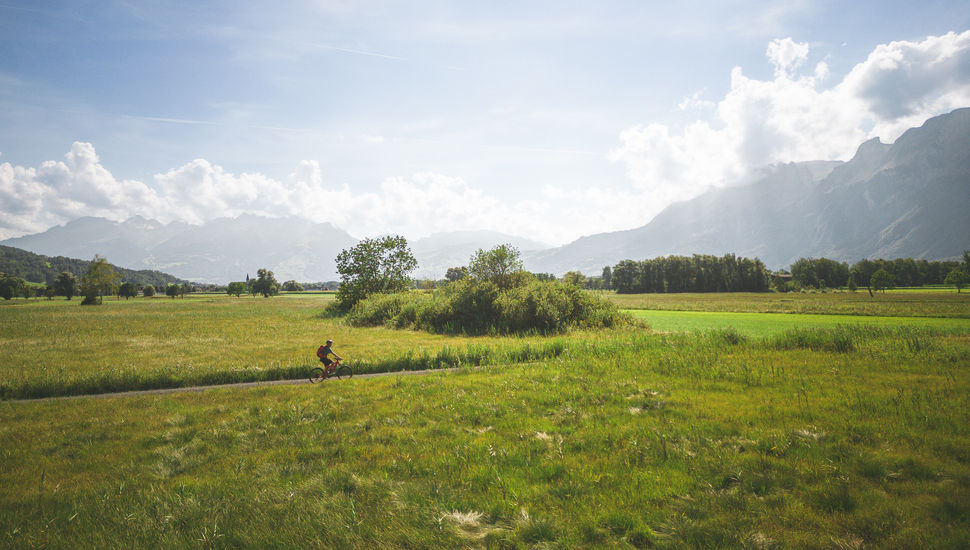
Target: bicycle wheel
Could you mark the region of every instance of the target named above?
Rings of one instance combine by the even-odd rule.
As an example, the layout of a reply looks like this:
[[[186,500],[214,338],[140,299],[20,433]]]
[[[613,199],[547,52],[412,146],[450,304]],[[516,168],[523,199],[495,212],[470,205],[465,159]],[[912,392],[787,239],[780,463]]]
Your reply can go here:
[[[309,380],[312,384],[323,380],[327,378],[326,373],[324,369],[320,367],[316,367],[310,371]]]
[[[351,367],[347,365],[341,365],[336,371],[335,375],[338,379],[347,378],[351,378],[353,375],[353,371]]]

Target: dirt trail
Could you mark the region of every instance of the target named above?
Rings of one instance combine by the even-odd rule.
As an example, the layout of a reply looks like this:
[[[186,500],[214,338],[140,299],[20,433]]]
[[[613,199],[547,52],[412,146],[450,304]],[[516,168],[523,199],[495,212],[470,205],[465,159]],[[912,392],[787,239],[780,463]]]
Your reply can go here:
[[[242,388],[262,386],[311,384],[307,378],[301,379],[248,382],[212,385],[170,388],[95,394],[91,394],[7,400],[9,402],[27,402],[72,399],[99,398],[112,398],[145,395],[151,395],[170,394],[184,392],[198,392],[221,388]],[[459,370],[455,368],[438,369],[360,374],[354,375],[352,379],[402,375],[423,375],[438,372],[453,372]],[[322,384],[331,384],[340,383],[342,380],[330,379],[319,383]]]

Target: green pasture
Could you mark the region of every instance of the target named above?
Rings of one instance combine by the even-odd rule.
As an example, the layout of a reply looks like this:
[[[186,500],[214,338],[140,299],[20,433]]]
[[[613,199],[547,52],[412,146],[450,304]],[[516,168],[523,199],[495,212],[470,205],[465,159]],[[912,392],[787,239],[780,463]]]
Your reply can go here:
[[[79,300],[40,300],[0,302],[0,398],[80,394],[249,381],[302,378],[317,362],[315,349],[329,338],[335,341],[334,349],[361,372],[459,366],[558,355],[563,345],[545,337],[461,337],[379,328],[355,328],[324,315],[325,306],[333,299],[332,295],[289,295],[270,298],[203,296],[178,299],[162,297],[125,300],[107,299],[99,306],[79,306]]]
[[[575,341],[559,358],[416,377],[357,379],[312,385],[219,390],[174,395],[30,402],[0,401],[0,547],[22,548],[966,548],[970,536],[970,339],[925,329],[852,327],[835,330],[816,328],[789,348],[735,338],[731,331],[664,334],[635,331],[597,334]]]
[[[77,300],[12,300],[0,306],[0,547],[21,548],[950,548],[970,547],[970,328],[964,295],[904,292],[870,301],[836,295],[609,295],[651,326],[571,333],[554,337],[462,337],[378,328],[354,328],[323,314],[331,295],[107,299],[102,306],[80,307]],[[452,366],[475,367],[414,377],[356,378],[313,385],[220,389],[183,394],[31,401],[10,398],[302,376],[315,361],[314,350],[327,338],[362,371]]]
[[[791,313],[836,315],[970,318],[970,292],[942,291],[935,289],[907,289],[875,293],[872,297],[864,290],[855,292],[773,293],[685,293],[663,294],[619,294],[601,291],[600,295],[612,301],[622,309],[763,313]]]
[[[936,330],[970,333],[970,318],[914,317],[903,317],[782,313],[755,313],[654,310],[624,310],[628,313],[648,323],[652,330],[664,332],[675,332],[682,331],[695,332],[717,329],[733,328],[746,335],[753,337],[762,337],[776,334],[795,329],[835,328],[841,325],[865,325],[877,327],[899,327],[928,328]]]

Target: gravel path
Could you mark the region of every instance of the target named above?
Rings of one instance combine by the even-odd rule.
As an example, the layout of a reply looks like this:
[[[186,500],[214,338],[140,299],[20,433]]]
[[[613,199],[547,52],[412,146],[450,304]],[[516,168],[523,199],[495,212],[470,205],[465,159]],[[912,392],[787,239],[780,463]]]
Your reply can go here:
[[[22,402],[95,398],[112,398],[145,395],[156,395],[186,392],[198,392],[221,388],[242,388],[263,386],[311,384],[307,378],[302,379],[263,381],[200,386],[170,388],[147,390],[92,394],[22,399],[10,399],[9,402]],[[455,368],[386,372],[379,373],[359,374],[353,376],[354,379],[390,376],[423,375],[438,372],[453,372],[459,370]],[[338,383],[342,381],[335,379],[322,381],[321,384],[330,384]]]

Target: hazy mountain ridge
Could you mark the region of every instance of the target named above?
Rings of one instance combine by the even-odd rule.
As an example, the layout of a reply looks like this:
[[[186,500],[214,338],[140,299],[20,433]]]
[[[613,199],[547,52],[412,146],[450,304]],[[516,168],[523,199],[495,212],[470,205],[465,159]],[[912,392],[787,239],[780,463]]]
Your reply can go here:
[[[242,215],[236,218],[220,218],[198,226],[176,222],[168,225],[138,217],[120,223],[98,218],[80,218],[42,233],[6,240],[3,244],[50,256],[89,257],[99,253],[113,263],[137,269],[149,269],[163,271],[184,279],[222,284],[255,275],[258,268],[272,269],[280,281],[291,279],[309,282],[336,279],[335,259],[340,250],[353,246],[358,240],[329,223],[316,224],[300,219],[275,219],[252,215]]]
[[[59,256],[52,257],[35,253],[12,247],[0,245],[0,272],[27,280],[36,283],[44,283],[51,286],[62,272],[72,273],[79,281],[89,269],[90,261]],[[140,270],[136,271],[113,265],[114,270],[120,277],[120,282],[130,282],[140,285],[150,284],[159,289],[164,289],[169,284],[181,284],[185,281],[168,274],[152,270]]]
[[[338,280],[334,259],[340,251],[353,246],[359,241],[330,223],[319,224],[296,218],[270,218],[245,214],[235,218],[220,218],[201,225],[191,225],[178,222],[170,224],[139,218],[116,222],[100,218],[84,217],[50,229],[42,233],[6,240],[2,244],[51,256],[91,258],[96,254],[104,255],[112,263],[138,269],[160,270],[188,280],[221,284],[254,276],[259,268],[270,268],[280,282],[291,279],[303,282]],[[449,267],[467,265],[470,256],[477,250],[507,243],[524,251],[545,248],[549,245],[527,239],[492,231],[458,231],[435,234],[411,243],[412,252],[420,262],[415,277],[442,278]]]
[[[646,225],[634,229],[587,236],[555,249],[525,238],[488,231],[461,231],[441,233],[412,241],[411,248],[419,262],[416,277],[442,278],[448,267],[465,265],[477,249],[508,243],[522,250],[526,270],[559,274],[575,269],[594,275],[624,259],[643,259],[672,254],[733,254],[759,258],[772,268],[786,268],[800,257],[822,257],[853,262],[866,257],[941,259],[955,257],[970,246],[970,109],[961,109],[926,121],[921,127],[908,130],[891,145],[875,139],[861,143],[851,161],[843,162],[814,161],[773,166],[749,184],[712,190],[691,200],[670,205]],[[359,242],[340,228],[295,218],[275,219],[243,214],[198,225],[163,223],[138,217],[120,223],[86,216],[38,234],[6,240],[0,243],[45,255],[90,258],[99,253],[117,265],[163,271],[184,279],[220,283],[243,279],[263,266],[274,271],[278,279],[311,282],[337,279],[335,255]]]
[[[559,273],[574,268],[593,274],[624,259],[642,259],[671,254],[737,254],[761,259],[772,268],[785,268],[800,257],[823,257],[850,262],[869,257],[941,259],[955,257],[970,245],[970,109],[961,109],[929,120],[920,127],[908,130],[893,144],[882,144],[877,138],[861,144],[852,160],[842,163],[794,163],[775,167],[769,175],[749,185],[713,190],[694,199],[670,205],[646,225],[636,229],[588,236],[563,246],[527,256],[526,269]]]

